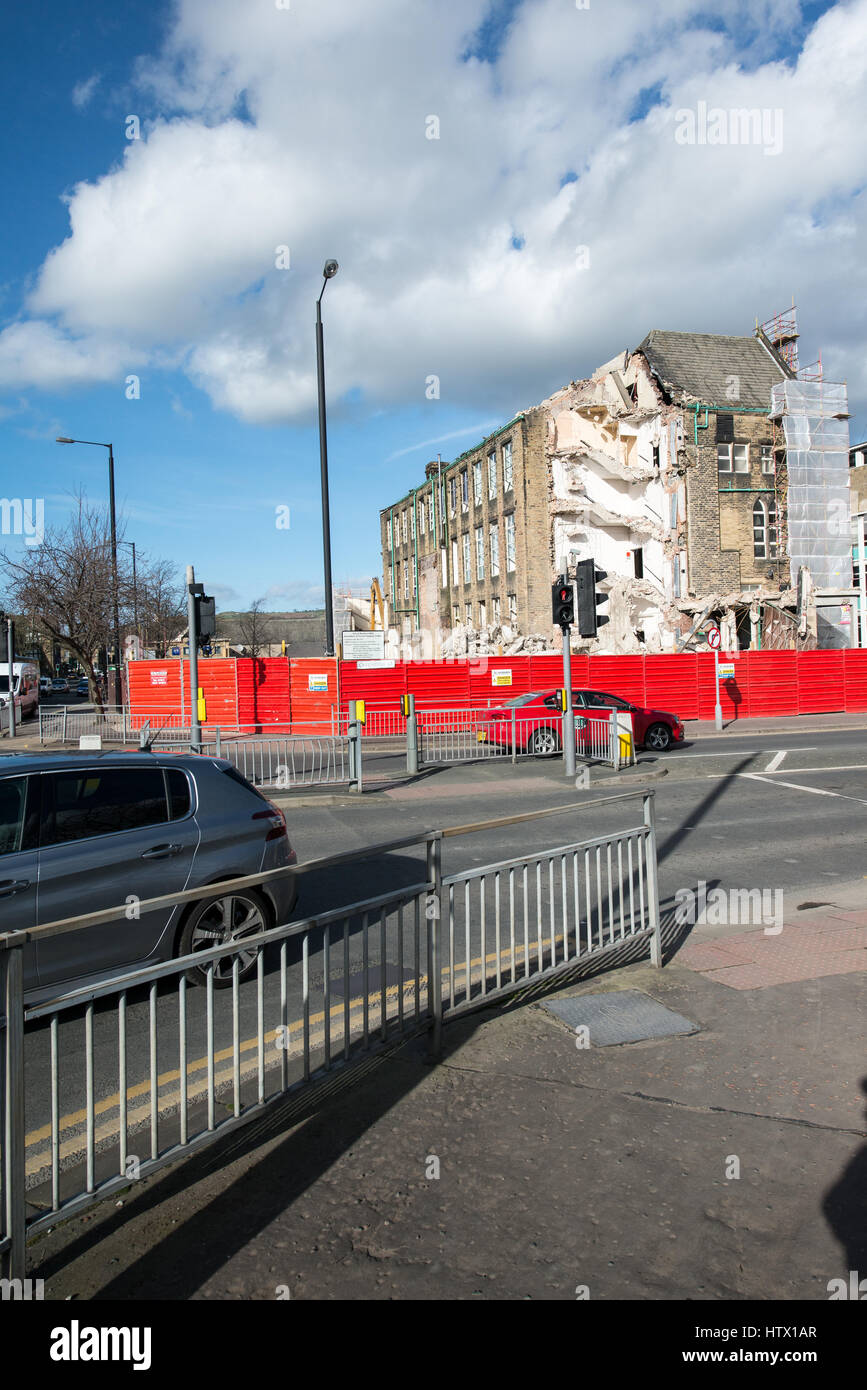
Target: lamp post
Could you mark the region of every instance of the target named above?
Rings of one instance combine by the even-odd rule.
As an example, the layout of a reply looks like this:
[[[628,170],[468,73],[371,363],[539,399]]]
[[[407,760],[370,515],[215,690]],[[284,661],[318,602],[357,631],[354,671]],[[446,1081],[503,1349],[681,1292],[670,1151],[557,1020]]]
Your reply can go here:
[[[136,551],[136,546],[134,542],[122,540],[117,542],[118,545],[122,545],[130,547],[132,551],[133,596],[133,610],[134,628],[136,636],[139,637],[137,599]]]
[[[112,444],[95,441],[87,441],[65,437],[57,437],[56,441],[60,444],[81,444],[108,448],[110,508],[110,524],[112,572],[113,637],[115,656],[114,676],[115,690],[115,699],[111,700],[111,692],[109,692],[109,701],[119,706],[123,705],[123,693],[120,675],[121,662],[118,584],[116,522],[113,449]]]
[[[323,534],[326,640],[325,657],[335,655],[332,598],[330,521],[328,479],[323,334],[321,311],[321,301],[328,280],[337,273],[338,267],[336,260],[331,259],[326,261],[323,272],[323,284],[316,306],[317,312],[316,327],[318,400]]]

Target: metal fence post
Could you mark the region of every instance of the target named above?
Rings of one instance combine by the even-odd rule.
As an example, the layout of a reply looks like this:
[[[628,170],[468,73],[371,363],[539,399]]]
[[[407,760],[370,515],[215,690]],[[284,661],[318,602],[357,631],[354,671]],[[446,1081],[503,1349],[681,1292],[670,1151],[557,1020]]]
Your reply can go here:
[[[221,755],[221,728],[218,726],[215,731],[215,756],[219,758]]]
[[[440,928],[442,917],[442,862],[441,857],[442,841],[440,832],[434,832],[427,841],[427,881],[435,886],[429,892],[426,916],[429,924],[428,931],[428,1011],[432,1020],[430,1055],[433,1060],[438,1060],[442,1053],[443,996],[442,987],[442,937]]]
[[[619,730],[616,711],[612,709],[609,715],[609,757],[614,769],[619,771],[620,765]]]
[[[651,790],[644,793],[643,802],[644,822],[649,831],[646,841],[646,866],[647,876],[649,924],[652,930],[651,947],[651,963],[659,969],[663,966],[657,864],[657,849],[654,804],[655,793]]]
[[[65,743],[67,739],[67,726],[68,706],[63,706],[63,720],[62,741]]]
[[[417,774],[419,769],[418,727],[413,694],[409,694],[409,711],[406,722],[407,754],[407,774]]]
[[[3,1235],[10,1243],[0,1257],[0,1270],[5,1278],[24,1279],[26,1272],[26,1202],[24,1072],[23,947],[14,947],[4,952],[0,965],[5,1021],[3,1031],[5,1045],[0,1061],[0,1114],[3,1138],[2,1185],[3,1208]]]
[[[517,756],[516,733],[516,707],[512,706],[512,724],[511,747],[511,761],[513,765],[516,764]]]

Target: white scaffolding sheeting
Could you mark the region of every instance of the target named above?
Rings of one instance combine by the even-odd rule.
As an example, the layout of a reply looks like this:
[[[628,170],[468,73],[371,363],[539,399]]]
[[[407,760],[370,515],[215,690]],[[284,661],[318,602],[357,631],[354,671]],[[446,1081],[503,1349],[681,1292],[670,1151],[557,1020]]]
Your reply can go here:
[[[848,458],[849,439],[847,391],[844,384],[817,381],[785,380],[772,386],[772,418],[781,420],[785,439],[788,479],[787,512],[791,583],[796,584],[799,566],[808,566],[815,589],[849,588],[852,582]]]

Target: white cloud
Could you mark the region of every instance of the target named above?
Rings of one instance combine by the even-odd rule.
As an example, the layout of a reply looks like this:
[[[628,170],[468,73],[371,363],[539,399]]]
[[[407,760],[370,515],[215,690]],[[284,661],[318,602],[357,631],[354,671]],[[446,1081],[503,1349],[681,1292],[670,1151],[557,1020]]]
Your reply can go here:
[[[485,0],[455,6],[399,0],[297,0],[289,10],[225,0],[182,0],[165,52],[140,68],[139,78],[162,104],[165,116],[126,147],[121,166],[69,195],[70,237],[47,256],[26,309],[37,319],[0,333],[0,383],[23,386],[105,380],[114,343],[156,365],[179,362],[218,407],[252,422],[279,422],[312,410],[316,399],[311,320],[324,258],[335,255],[342,266],[324,298],[330,397],[358,389],[370,403],[424,403],[426,378],[439,375],[442,401],[500,412],[526,406],[561,382],[637,342],[650,327],[738,332],[799,296],[804,335],[857,390],[866,388],[854,307],[865,286],[863,183],[867,174],[867,86],[867,0],[839,5],[817,20],[796,63],[775,61],[776,45],[798,28],[797,0],[737,0],[725,9],[725,30],[706,27],[704,0],[627,0],[582,11],[559,0],[524,0],[495,64],[460,58],[488,9]],[[677,145],[675,112],[700,104],[783,111],[783,150],[769,158],[760,147]],[[657,86],[665,104],[630,122],[637,93]],[[291,269],[275,267],[276,248],[290,247]],[[425,139],[425,120],[439,117],[440,140]],[[589,266],[581,268],[578,247],[588,247]]]
[[[78,109],[83,109],[89,104],[94,92],[100,81],[100,74],[93,75],[76,83],[72,90],[71,99],[74,106]]]

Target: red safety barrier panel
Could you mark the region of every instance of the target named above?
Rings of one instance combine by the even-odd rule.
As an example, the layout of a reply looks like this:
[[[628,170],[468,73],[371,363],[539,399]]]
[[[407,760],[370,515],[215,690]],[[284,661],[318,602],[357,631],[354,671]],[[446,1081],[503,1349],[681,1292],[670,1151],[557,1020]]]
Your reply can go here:
[[[851,649],[844,652],[844,709],[850,713],[867,711],[867,650],[855,650]]]
[[[844,673],[844,653],[841,649],[798,653],[798,714],[842,711],[844,707],[845,692]]]
[[[294,658],[289,661],[290,675],[290,694],[289,709],[293,732],[328,734],[332,728],[337,731],[337,712],[339,700],[339,672],[337,658]]]
[[[239,725],[246,731],[257,731],[267,725],[276,732],[281,728],[287,729],[290,721],[290,682],[289,661],[284,657],[271,658],[243,658],[236,661],[238,697]]]
[[[745,652],[738,659],[750,671],[749,694],[749,712],[751,717],[794,715],[798,714],[799,653],[793,651],[773,652]]]

